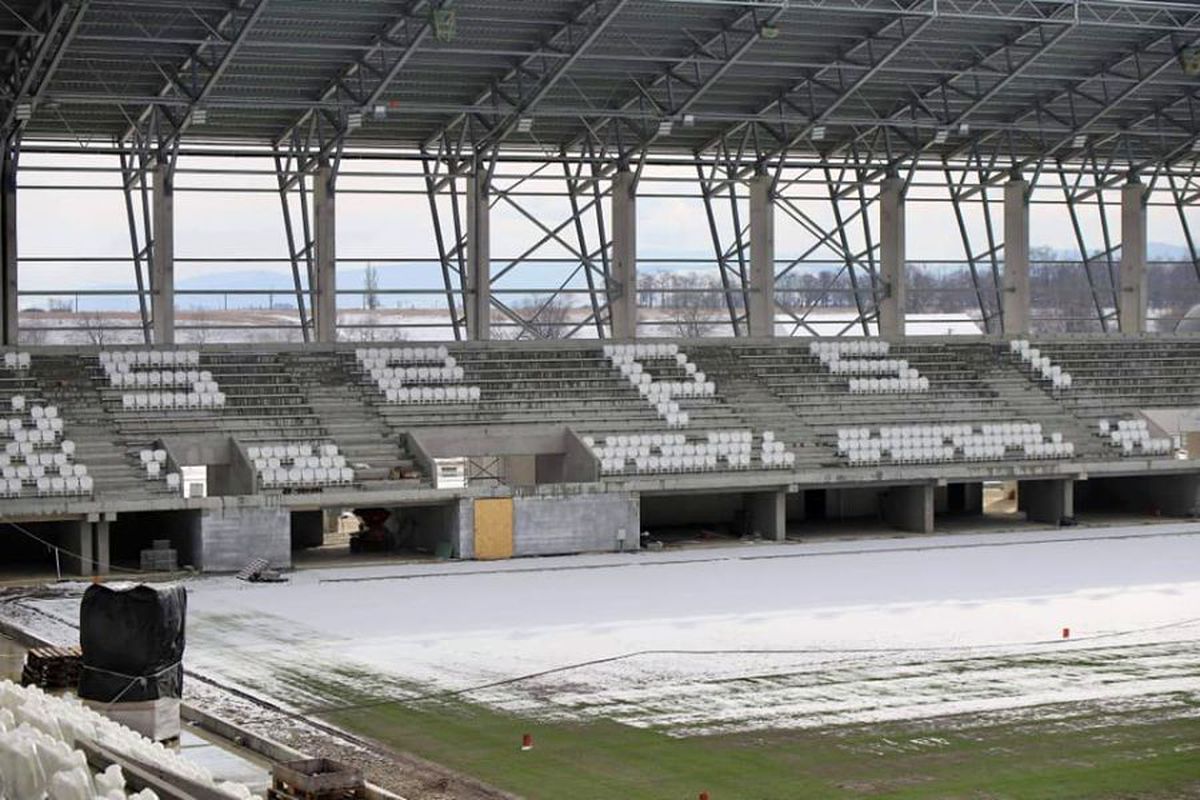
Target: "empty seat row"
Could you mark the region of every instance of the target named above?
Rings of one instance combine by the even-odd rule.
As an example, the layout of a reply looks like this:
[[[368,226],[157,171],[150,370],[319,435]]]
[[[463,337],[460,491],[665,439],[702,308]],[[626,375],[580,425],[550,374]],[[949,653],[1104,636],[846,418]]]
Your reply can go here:
[[[672,343],[637,343],[633,344],[607,344],[602,347],[603,357],[615,363],[619,361],[662,358],[660,359],[675,358],[679,353],[679,345]]]
[[[319,468],[280,467],[263,469],[259,474],[260,485],[265,488],[315,488],[334,485],[348,485],[354,481],[354,471],[350,467],[332,468]]]
[[[339,449],[337,445],[332,443],[289,443],[283,444],[248,446],[246,455],[252,460],[263,458],[295,459],[300,457],[321,456],[331,457],[339,455]]]
[[[82,477],[88,474],[86,465],[77,463],[57,462],[42,462],[40,463],[12,464],[3,464],[0,468],[0,472],[6,478],[15,478],[27,481],[34,480],[43,476],[60,475],[64,477]]]
[[[31,355],[27,352],[8,351],[4,353],[3,360],[4,368],[8,370],[27,370],[31,364]]]
[[[71,464],[72,460],[72,454],[61,451],[54,452],[50,451],[19,453],[11,453],[6,451],[0,454],[0,467],[27,465],[29,466],[60,467]]]
[[[1050,358],[1042,355],[1038,348],[1033,348],[1028,340],[1017,339],[1010,341],[1010,351],[1043,380],[1049,380],[1055,389],[1070,389],[1074,381],[1070,373],[1065,372],[1061,366],[1053,365]]]
[[[384,390],[384,396],[387,402],[401,404],[459,403],[478,402],[481,397],[481,389],[477,386],[450,386],[390,387]]]
[[[162,391],[158,392],[139,392],[123,393],[121,399],[123,410],[211,409],[225,407],[227,400],[226,394],[220,391],[188,392],[175,392]]]
[[[919,377],[882,378],[850,378],[849,383],[849,390],[851,394],[886,394],[927,392],[931,386],[928,377],[921,376]]]
[[[72,496],[90,496],[94,489],[94,479],[89,475],[79,476],[72,475],[64,477],[41,476],[33,482],[34,494],[39,497]],[[25,496],[24,485],[27,481],[14,477],[0,478],[0,497],[12,499]]]
[[[183,366],[194,366],[200,363],[200,352],[196,350],[146,349],[134,349],[132,350],[102,350],[98,355],[99,362],[107,371],[110,365],[124,364],[138,367]]]
[[[252,460],[257,472],[262,472],[269,468],[273,469],[283,467],[315,468],[322,467],[327,469],[334,468],[340,468],[346,466],[346,459],[343,455],[323,456],[310,455],[312,456],[299,456],[290,459],[276,456],[256,458]]]
[[[837,451],[852,465],[878,465],[886,459],[896,464],[950,462],[958,460],[975,461],[1001,460],[1013,456],[1022,456],[1029,459],[1056,458],[1072,458],[1075,453],[1074,443],[1064,441],[1062,434],[1055,431],[1046,438],[1040,423],[1008,422],[984,424],[978,428],[967,424],[899,426],[882,428],[874,435],[868,428],[844,428],[838,430]]]
[[[397,387],[408,384],[441,383],[461,382],[465,376],[464,367],[453,365],[434,367],[374,367],[369,370],[370,377],[384,388],[390,385]]]
[[[853,339],[849,340],[821,340],[810,342],[809,351],[811,355],[819,357],[824,354],[828,354],[879,357],[888,355],[890,351],[890,345],[887,341],[879,339]]]
[[[358,362],[363,363],[383,362],[383,365],[394,363],[418,363],[427,362],[431,363],[444,362],[449,356],[449,351],[444,345],[434,347],[402,347],[380,348],[359,348],[355,350],[355,357]]]
[[[219,387],[209,370],[154,370],[134,372],[115,372],[109,375],[110,384],[115,388],[163,388],[190,387],[195,391],[217,391]]]
[[[1144,419],[1123,419],[1115,421],[1115,425],[1105,418],[1097,422],[1098,434],[1105,438],[1111,447],[1119,449],[1122,456],[1143,455],[1174,456],[1181,445],[1175,437],[1151,437],[1148,422]]]

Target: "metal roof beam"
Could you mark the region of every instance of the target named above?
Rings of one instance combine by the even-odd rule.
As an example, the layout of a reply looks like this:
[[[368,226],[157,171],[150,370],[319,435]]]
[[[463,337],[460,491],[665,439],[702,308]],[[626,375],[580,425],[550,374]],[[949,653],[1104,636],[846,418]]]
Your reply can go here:
[[[0,133],[7,135],[16,124],[22,124],[27,120],[16,120],[18,107],[27,103],[32,114],[61,62],[66,48],[77,32],[89,0],[80,2],[45,2],[33,19],[45,18],[46,27],[38,37],[29,37],[10,50],[6,84],[3,88],[3,111],[0,120]]]
[[[545,97],[628,4],[630,0],[593,0],[563,25],[542,45],[525,57],[500,80],[482,92],[474,104],[478,106],[492,105],[496,110],[494,120],[486,121],[481,114],[476,116],[487,130],[484,136],[472,143],[475,150],[496,146],[514,130],[521,115],[530,111]],[[460,113],[427,140],[426,146],[440,138],[446,131],[468,122],[468,115]],[[557,57],[548,60],[550,52]]]
[[[343,69],[320,94],[314,103],[363,110],[380,103],[389,87],[434,30],[433,15],[436,11],[448,10],[455,0],[414,0],[396,20],[377,36],[364,54]],[[278,147],[286,146],[293,137],[315,121],[320,126],[335,125],[326,142],[322,143],[320,155],[324,155],[336,148],[349,132],[342,119],[332,123],[316,108],[306,110],[277,137],[274,144]]]
[[[145,134],[155,113],[165,116],[173,131],[168,135],[163,137],[160,129],[159,150],[161,154],[175,151],[183,134],[192,123],[194,110],[209,97],[232,62],[251,31],[264,12],[269,0],[237,0],[235,6],[222,17],[213,31],[172,74],[168,76],[158,94],[160,98],[175,96],[185,100],[184,107],[177,117],[172,117],[167,105],[148,104],[119,139],[124,142]]]

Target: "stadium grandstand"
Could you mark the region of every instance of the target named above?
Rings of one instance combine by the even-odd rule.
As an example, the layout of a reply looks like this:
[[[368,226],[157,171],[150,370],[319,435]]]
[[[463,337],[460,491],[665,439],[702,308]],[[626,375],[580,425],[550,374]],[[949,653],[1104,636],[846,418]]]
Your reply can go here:
[[[337,533],[339,515],[354,510],[365,520],[357,540],[465,559],[639,549],[645,532],[713,527],[776,541],[856,520],[919,534],[986,515],[985,487],[1003,487],[1015,515],[1057,527],[1088,513],[1193,516],[1200,496],[1200,253],[1196,246],[1200,11],[1194,3],[1118,0],[380,0],[8,0],[1,4],[3,177],[0,276],[0,516],[75,556],[77,572],[102,574],[168,539],[183,565],[233,572],[259,557],[280,568]],[[0,548],[0,570],[29,555],[17,544]]]

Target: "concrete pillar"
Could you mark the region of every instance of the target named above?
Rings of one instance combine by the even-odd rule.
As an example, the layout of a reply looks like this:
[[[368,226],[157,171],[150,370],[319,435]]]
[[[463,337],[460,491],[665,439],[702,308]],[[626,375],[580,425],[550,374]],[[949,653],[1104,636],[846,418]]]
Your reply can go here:
[[[7,143],[0,143],[4,147],[3,164],[0,168],[0,345],[13,346],[18,343],[18,322],[19,318],[18,289],[17,204],[17,168]]]
[[[61,541],[62,552],[61,565],[64,571],[80,576],[87,576],[93,574],[94,562],[94,554],[92,536],[92,524],[83,518],[82,520],[69,520],[62,523],[64,532]]]
[[[1036,480],[1020,481],[1018,485],[1018,497],[1028,520],[1032,521],[1058,525],[1064,520],[1074,516],[1074,482],[1070,479],[1052,479],[1048,480]]]
[[[1146,191],[1143,185],[1135,181],[1131,181],[1122,188],[1121,201],[1122,243],[1119,273],[1119,285],[1118,307],[1121,333],[1138,333],[1147,331],[1147,305],[1148,299],[1146,265],[1147,257],[1147,230]]]
[[[880,191],[880,278],[882,282],[878,321],[879,335],[886,338],[899,338],[905,335],[906,281],[905,192],[905,183],[903,179],[892,177],[883,180]]]
[[[883,515],[886,522],[898,530],[921,533],[932,533],[934,529],[934,487],[931,483],[918,485],[889,487],[883,494]]]
[[[490,190],[487,170],[482,166],[477,166],[467,179],[467,271],[466,286],[467,296],[466,313],[469,339],[482,341],[491,339],[490,311],[491,307],[490,240]]]
[[[111,559],[110,534],[110,523],[108,519],[102,518],[92,523],[95,541],[95,568],[94,575],[106,575],[110,573]]]
[[[772,196],[773,181],[770,175],[756,175],[750,182],[750,304],[747,310],[749,334],[753,337],[774,337],[775,279],[775,245],[774,206]]]
[[[169,165],[159,164],[154,169],[152,177],[152,212],[153,244],[151,264],[152,276],[151,312],[153,325],[153,342],[158,345],[174,344],[175,338],[175,278],[174,263],[173,174]]]
[[[337,323],[336,242],[336,199],[334,170],[329,163],[323,161],[317,169],[313,194],[314,216],[315,284],[312,288],[314,293],[313,308],[316,341],[324,343],[336,342],[338,338]]]
[[[617,339],[632,339],[637,337],[638,304],[637,295],[637,207],[635,176],[630,170],[621,170],[614,176],[612,186],[612,267],[611,278],[615,285],[608,291],[612,325],[612,338]]]
[[[1003,311],[1004,333],[1015,335],[1023,335],[1030,333],[1030,311],[1031,307],[1029,251],[1030,247],[1028,185],[1024,180],[1013,179],[1005,183],[1004,198],[1004,232]]]
[[[772,541],[786,541],[786,520],[787,492],[782,489],[766,492],[756,492],[747,496],[747,504],[750,515],[752,530],[760,534],[764,539]]]

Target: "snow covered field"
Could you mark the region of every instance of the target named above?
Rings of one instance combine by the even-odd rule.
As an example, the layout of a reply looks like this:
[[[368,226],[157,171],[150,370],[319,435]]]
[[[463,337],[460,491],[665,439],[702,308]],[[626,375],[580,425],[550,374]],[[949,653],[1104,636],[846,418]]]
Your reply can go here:
[[[248,585],[229,578],[197,579],[191,585],[187,667],[305,711],[441,693],[534,717],[566,719],[605,718],[680,735],[930,717],[963,712],[1003,712],[1047,703],[1101,701],[1150,710],[1169,699],[1180,714],[1179,697],[1200,698],[1200,524],[1171,525],[736,547],[665,553],[620,554],[484,563],[449,563],[298,572],[286,585]],[[61,617],[73,617],[75,599],[22,600]]]

